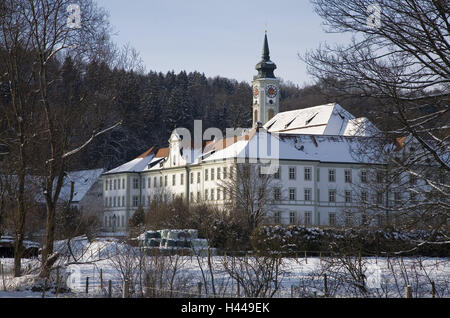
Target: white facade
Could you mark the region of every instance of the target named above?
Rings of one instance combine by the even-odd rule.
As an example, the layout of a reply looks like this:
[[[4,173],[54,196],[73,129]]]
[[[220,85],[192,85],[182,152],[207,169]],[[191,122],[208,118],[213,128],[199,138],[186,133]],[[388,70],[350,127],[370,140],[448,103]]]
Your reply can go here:
[[[224,144],[224,140],[214,140],[205,147],[182,146],[182,141],[176,129],[170,138],[168,148],[160,149],[152,148],[141,156],[117,168],[103,174],[104,194],[104,227],[108,230],[125,231],[129,219],[139,206],[146,208],[155,199],[171,200],[177,196],[184,199],[191,204],[203,200],[220,206],[225,203],[218,179],[229,177],[229,173],[237,160],[251,157],[251,151],[262,137],[277,141],[279,152],[274,159],[279,160],[280,169],[280,188],[275,202],[272,207],[273,215],[267,215],[268,222],[287,224],[291,223],[313,225],[333,225],[339,221],[345,213],[355,213],[358,207],[356,198],[362,194],[355,190],[355,185],[361,180],[361,172],[369,163],[354,158],[353,146],[358,145],[358,138],[367,138],[376,129],[366,118],[356,118],[337,104],[323,105],[289,112],[279,113],[279,79],[271,77],[276,66],[269,58],[267,40],[266,36],[262,62],[256,67],[261,74],[253,79],[253,129],[245,131],[243,135]]]

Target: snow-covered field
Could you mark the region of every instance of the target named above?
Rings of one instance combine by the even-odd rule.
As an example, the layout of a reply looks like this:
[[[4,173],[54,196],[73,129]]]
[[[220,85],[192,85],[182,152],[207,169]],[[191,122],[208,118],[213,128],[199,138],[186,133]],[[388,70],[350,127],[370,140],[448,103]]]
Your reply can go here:
[[[61,253],[58,286],[68,285],[72,293],[61,294],[57,297],[107,297],[109,280],[111,282],[113,297],[121,296],[124,277],[130,281],[131,297],[138,297],[144,294],[162,297],[200,297],[212,297],[215,291],[217,297],[237,297],[238,291],[242,297],[246,288],[248,297],[263,284],[262,276],[273,275],[265,296],[284,297],[393,297],[404,297],[406,285],[412,286],[413,297],[431,297],[433,283],[435,297],[450,297],[450,258],[363,258],[359,260],[355,258],[281,258],[277,267],[272,263],[272,267],[253,258],[215,256],[211,258],[212,272],[208,266],[208,258],[192,256],[145,256],[135,249],[112,240],[103,239],[89,243],[86,239],[80,238],[71,242],[70,251],[66,242],[58,242],[55,249]],[[3,283],[0,276],[0,297],[42,297],[42,292],[31,292],[28,287],[33,285],[34,271],[39,265],[38,260],[24,260],[24,267],[30,275],[20,279],[11,278],[13,259],[0,259],[6,271],[5,282],[7,292],[3,292]],[[86,277],[89,282],[89,294],[86,296]],[[56,297],[51,290],[46,293],[46,297]],[[103,290],[100,289],[100,271],[102,274]],[[364,274],[364,280],[358,279],[358,274]],[[236,278],[242,279],[239,287]],[[279,288],[274,288],[274,284],[279,284]],[[149,279],[145,285],[146,274]]]

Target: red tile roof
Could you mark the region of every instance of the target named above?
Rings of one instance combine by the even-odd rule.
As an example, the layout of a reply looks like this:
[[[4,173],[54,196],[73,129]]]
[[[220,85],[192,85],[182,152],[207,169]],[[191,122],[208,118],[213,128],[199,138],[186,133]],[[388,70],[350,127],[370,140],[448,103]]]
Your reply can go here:
[[[166,148],[162,148],[157,151],[159,152],[157,152],[155,157],[158,158],[163,158],[168,157],[169,153],[169,149],[168,147]]]
[[[151,154],[157,149],[154,146],[152,147],[148,150],[136,158],[145,158]]]

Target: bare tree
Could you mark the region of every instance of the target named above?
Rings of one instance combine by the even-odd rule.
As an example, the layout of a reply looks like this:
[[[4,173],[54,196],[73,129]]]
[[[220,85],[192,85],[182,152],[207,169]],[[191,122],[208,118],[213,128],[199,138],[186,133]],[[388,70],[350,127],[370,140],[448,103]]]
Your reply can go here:
[[[274,200],[273,190],[279,185],[272,174],[261,174],[261,165],[246,163],[236,163],[233,168],[229,179],[219,180],[218,184],[222,187],[223,192],[227,199],[226,204],[226,208],[238,219],[244,220],[245,223],[250,232],[255,229],[270,217],[272,204]]]
[[[381,129],[378,141],[370,145],[371,153],[366,150],[359,152],[372,159],[382,159],[380,167],[375,167],[373,174],[382,173],[381,180],[368,182],[372,189],[371,200],[364,200],[369,208],[376,208],[380,217],[383,210],[386,215],[404,212],[406,218],[426,225],[434,230],[447,229],[450,210],[449,195],[450,186],[446,177],[450,170],[450,159],[448,152],[450,134],[449,125],[450,52],[449,33],[449,5],[447,1],[407,0],[378,1],[375,5],[369,0],[312,0],[316,12],[322,17],[328,32],[348,32],[354,35],[348,46],[338,45],[333,47],[325,44],[318,49],[307,53],[303,60],[307,63],[310,73],[323,83],[349,97],[366,97],[376,101],[379,106],[371,109],[370,115]],[[405,197],[392,198],[394,192],[402,193]],[[410,218],[412,212],[416,218]]]
[[[23,230],[20,224],[25,222],[26,212],[22,205],[25,186],[25,175],[33,172],[42,178],[41,186],[46,205],[47,214],[45,244],[43,251],[42,276],[48,276],[49,269],[46,263],[53,251],[53,243],[55,232],[55,218],[58,201],[66,171],[71,158],[89,145],[93,139],[119,125],[120,121],[109,126],[95,102],[96,98],[70,87],[64,87],[62,61],[70,59],[72,72],[82,68],[83,62],[95,60],[105,61],[111,59],[111,48],[109,40],[110,29],[104,11],[98,8],[92,0],[82,0],[75,2],[67,0],[28,0],[24,1],[9,0],[1,2],[1,47],[7,63],[6,79],[10,82],[9,88],[11,97],[10,108],[15,122],[16,140],[19,166],[17,176],[19,181],[18,214],[20,220],[16,245],[19,249]],[[29,144],[33,145],[33,164],[30,163],[31,151],[26,149]],[[60,90],[65,90],[65,95],[61,96]]]

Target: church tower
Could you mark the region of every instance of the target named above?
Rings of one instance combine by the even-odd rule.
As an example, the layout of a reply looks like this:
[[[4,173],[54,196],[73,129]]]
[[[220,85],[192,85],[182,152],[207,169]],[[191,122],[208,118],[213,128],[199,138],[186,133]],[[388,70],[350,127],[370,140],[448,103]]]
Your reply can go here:
[[[268,41],[266,31],[264,42],[262,59],[256,66],[256,70],[258,71],[258,75],[254,76],[253,83],[253,127],[255,128],[260,121],[263,125],[275,116],[279,111],[280,80],[274,76],[274,70],[278,67],[270,59],[270,55]]]

